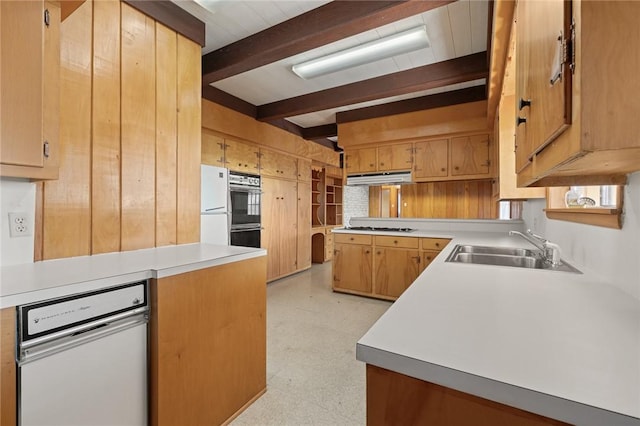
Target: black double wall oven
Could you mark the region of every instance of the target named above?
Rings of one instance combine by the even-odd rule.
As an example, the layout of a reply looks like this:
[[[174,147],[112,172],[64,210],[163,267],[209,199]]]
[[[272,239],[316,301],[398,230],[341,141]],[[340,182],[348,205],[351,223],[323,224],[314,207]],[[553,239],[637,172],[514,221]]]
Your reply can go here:
[[[262,192],[261,187],[260,176],[230,171],[229,174],[229,182],[231,209],[230,244],[234,246],[243,246],[259,248],[261,244],[261,196]]]

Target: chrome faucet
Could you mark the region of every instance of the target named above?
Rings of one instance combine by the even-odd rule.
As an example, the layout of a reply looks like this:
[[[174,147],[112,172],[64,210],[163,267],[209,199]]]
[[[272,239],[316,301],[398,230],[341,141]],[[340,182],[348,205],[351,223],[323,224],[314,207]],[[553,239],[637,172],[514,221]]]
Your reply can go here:
[[[518,235],[525,239],[541,251],[543,256],[543,260],[555,267],[560,265],[560,247],[556,244],[549,241],[543,237],[535,234],[529,229],[528,229],[525,234],[518,231],[509,231],[509,235]]]

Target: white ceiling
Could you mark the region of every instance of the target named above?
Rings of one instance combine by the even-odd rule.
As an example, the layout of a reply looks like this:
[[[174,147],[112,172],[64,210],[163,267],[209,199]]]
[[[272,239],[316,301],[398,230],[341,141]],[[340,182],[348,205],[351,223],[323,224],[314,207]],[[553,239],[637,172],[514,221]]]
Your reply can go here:
[[[454,3],[353,36],[319,48],[212,83],[217,88],[255,105],[261,105],[354,82],[485,51],[487,47],[488,0],[459,0]],[[211,12],[191,0],[175,0],[177,4],[206,23],[206,46],[202,49],[204,54],[239,40],[325,4],[327,0],[260,0],[256,1],[228,0],[209,0]],[[301,79],[291,71],[291,65],[416,27],[426,25],[431,47],[406,54],[308,80]],[[336,112],[469,87],[485,84],[485,79],[384,99],[291,117],[287,120],[303,127],[311,127],[335,122]]]

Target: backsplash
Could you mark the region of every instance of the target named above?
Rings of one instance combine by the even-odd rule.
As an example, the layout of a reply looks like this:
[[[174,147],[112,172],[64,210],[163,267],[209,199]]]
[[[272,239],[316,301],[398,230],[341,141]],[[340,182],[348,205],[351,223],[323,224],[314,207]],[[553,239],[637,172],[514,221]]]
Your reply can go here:
[[[623,228],[619,230],[555,220],[547,219],[543,210],[546,206],[545,200],[536,200],[524,202],[523,218],[527,227],[532,229],[536,233],[542,235],[560,246],[563,254],[574,261],[578,267],[584,267],[600,275],[617,287],[636,298],[640,299],[640,237],[640,172],[629,175],[628,182],[624,189],[623,208]]]
[[[4,266],[18,264],[33,262],[34,244],[34,239],[33,235],[35,211],[35,184],[26,180],[7,178],[0,178],[0,221],[1,225],[0,236],[0,265]],[[8,212],[24,212],[28,214],[28,226],[32,231],[32,236],[10,238]]]
[[[344,199],[343,204],[343,225],[348,226],[352,217],[367,217],[369,214],[369,186],[344,186],[344,190],[343,195]]]

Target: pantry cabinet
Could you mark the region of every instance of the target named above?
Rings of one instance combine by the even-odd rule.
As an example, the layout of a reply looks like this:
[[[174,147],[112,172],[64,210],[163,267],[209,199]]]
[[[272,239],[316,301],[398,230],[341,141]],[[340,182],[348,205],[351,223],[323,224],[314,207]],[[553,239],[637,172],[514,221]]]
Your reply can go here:
[[[267,249],[267,280],[272,280],[276,278],[290,274],[296,271],[297,251],[297,221],[298,217],[297,202],[298,197],[297,188],[297,183],[285,180],[266,177],[261,180],[263,193],[261,200],[262,208],[262,220],[261,247]]]
[[[5,176],[38,179],[58,179],[59,128],[60,30],[60,7],[58,3],[37,1],[1,1],[0,6],[1,33],[0,88],[0,175]]]
[[[519,186],[560,186],[578,184],[588,185],[625,183],[625,174],[640,170],[640,121],[633,118],[640,115],[640,102],[630,101],[640,90],[640,80],[636,77],[640,65],[640,30],[634,17],[640,16],[640,3],[631,1],[625,2],[584,1],[563,2],[558,0],[541,2],[532,1],[518,2],[516,43],[517,65],[516,109],[519,117],[516,138],[516,165]]]

